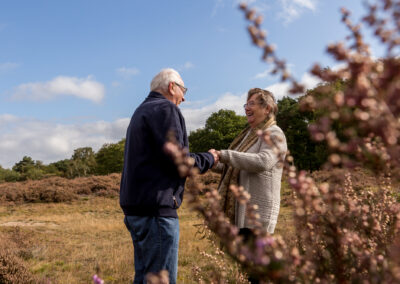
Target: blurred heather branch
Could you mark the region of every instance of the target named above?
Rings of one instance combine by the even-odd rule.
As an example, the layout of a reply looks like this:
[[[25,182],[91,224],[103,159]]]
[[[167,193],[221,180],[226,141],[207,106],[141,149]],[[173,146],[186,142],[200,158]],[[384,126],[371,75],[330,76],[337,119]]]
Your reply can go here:
[[[238,234],[238,228],[229,223],[219,204],[220,196],[216,190],[202,189],[192,178],[188,181],[186,193],[191,206],[204,217],[206,225],[219,237],[227,253],[249,273],[258,276],[262,282],[299,283],[400,283],[400,206],[397,199],[400,189],[393,187],[392,180],[399,177],[400,155],[400,58],[394,54],[399,51],[400,39],[400,1],[376,0],[374,4],[366,3],[367,13],[360,23],[353,24],[350,19],[350,12],[342,8],[342,21],[350,31],[347,41],[331,44],[326,51],[344,67],[337,70],[323,69],[317,64],[312,67],[310,72],[325,82],[319,88],[319,96],[308,95],[300,101],[303,109],[319,110],[324,114],[309,128],[311,136],[317,141],[325,141],[329,148],[330,155],[325,167],[329,169],[348,168],[347,175],[335,176],[335,182],[318,183],[305,172],[299,171],[292,165],[293,159],[290,155],[281,162],[293,192],[292,204],[296,234],[296,242],[288,245],[280,235],[270,236],[258,226],[256,207],[250,205],[247,213],[256,225],[254,241],[245,244]],[[274,65],[272,74],[280,74],[282,81],[290,81],[292,85],[291,92],[296,94],[305,90],[288,72],[284,60],[277,58],[272,44],[268,43],[266,33],[260,29],[263,18],[245,4],[240,4],[241,8],[250,24],[248,28],[253,43],[263,50],[263,60]],[[193,166],[193,161],[172,140],[164,146],[174,159],[182,176],[194,176],[198,173]],[[373,59],[361,33],[362,22],[371,28],[386,49],[386,55],[379,59]],[[372,169],[377,186],[364,188],[354,188],[350,169],[357,166]],[[231,187],[238,202],[248,203],[249,196],[243,188]],[[275,147],[267,133],[259,133],[270,146]],[[346,85],[341,91],[334,88],[334,83],[340,80]],[[204,199],[198,196],[204,192]]]

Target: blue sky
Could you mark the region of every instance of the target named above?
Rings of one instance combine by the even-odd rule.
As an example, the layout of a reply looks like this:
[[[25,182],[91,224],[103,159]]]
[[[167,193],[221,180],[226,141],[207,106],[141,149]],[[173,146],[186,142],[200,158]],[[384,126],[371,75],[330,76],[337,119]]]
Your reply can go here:
[[[146,1],[126,0],[0,0],[0,165],[7,169],[27,155],[46,164],[61,159],[70,158],[75,148],[90,146],[96,151],[105,143],[114,143],[123,138],[132,113],[147,95],[152,77],[163,68],[170,67],[178,69],[188,89],[187,100],[180,107],[185,117],[188,129],[193,130],[202,127],[210,114],[222,108],[235,110],[239,114],[244,114],[242,108],[247,90],[253,87],[266,88],[273,91],[278,99],[287,94],[287,86],[279,82],[279,78],[266,74],[271,67],[261,61],[261,50],[251,45],[246,28],[247,24],[236,0],[150,0]],[[357,20],[364,11],[360,0],[253,0],[247,2],[263,14],[265,19],[262,27],[268,31],[269,41],[276,44],[278,56],[286,59],[293,74],[310,88],[319,82],[306,73],[314,63],[319,62],[324,66],[336,66],[325,52],[326,45],[343,39],[348,33],[340,22],[339,8],[344,5],[353,11],[352,19]]]

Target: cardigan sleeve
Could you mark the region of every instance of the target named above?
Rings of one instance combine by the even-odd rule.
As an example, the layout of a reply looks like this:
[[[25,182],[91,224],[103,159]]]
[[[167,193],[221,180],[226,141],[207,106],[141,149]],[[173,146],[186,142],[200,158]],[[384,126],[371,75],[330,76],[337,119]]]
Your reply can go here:
[[[218,173],[222,173],[224,167],[224,163],[218,162],[216,166],[211,169],[212,171],[213,172]]]
[[[282,152],[286,153],[287,150],[286,139],[281,129],[276,127],[272,127],[267,130],[270,132],[270,136],[271,140],[275,142],[276,145],[272,146],[269,145],[260,137],[256,143],[260,143],[260,148],[258,153],[254,153],[240,152],[232,150],[221,150],[220,162],[228,164],[240,170],[244,170],[248,172],[253,172],[253,173],[271,170],[279,161],[279,153]]]

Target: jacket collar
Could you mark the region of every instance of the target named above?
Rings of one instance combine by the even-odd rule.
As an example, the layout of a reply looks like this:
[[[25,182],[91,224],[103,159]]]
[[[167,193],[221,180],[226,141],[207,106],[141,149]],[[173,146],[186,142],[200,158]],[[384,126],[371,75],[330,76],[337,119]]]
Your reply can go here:
[[[148,96],[148,98],[164,99],[166,99],[161,93],[153,91],[151,91]]]

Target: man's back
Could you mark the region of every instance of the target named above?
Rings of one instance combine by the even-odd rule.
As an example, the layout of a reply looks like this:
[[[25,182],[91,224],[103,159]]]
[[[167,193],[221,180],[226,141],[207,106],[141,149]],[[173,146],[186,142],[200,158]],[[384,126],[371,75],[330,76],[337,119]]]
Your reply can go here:
[[[180,178],[176,168],[172,161],[163,151],[163,146],[166,141],[168,131],[173,131],[176,135],[177,141],[183,147],[187,147],[187,139],[184,121],[179,109],[172,103],[156,92],[151,92],[144,102],[138,107],[133,115],[127,132],[127,136],[125,148],[124,167],[121,182],[120,203],[125,215],[150,216],[177,217],[175,208],[180,205],[182,198],[185,179]]]
[[[127,131],[124,159],[124,166],[121,179],[120,196],[120,204],[125,214],[124,222],[131,235],[134,247],[135,283],[144,283],[146,274],[150,272],[158,272],[164,269],[168,271],[170,284],[175,284],[177,279],[179,236],[179,222],[176,210],[182,202],[185,179],[180,177],[176,167],[172,160],[163,150],[169,131],[173,131],[177,142],[183,147],[188,147],[188,141],[184,119],[177,105],[184,101],[187,90],[182,79],[177,71],[169,68],[164,69],[153,78],[150,87],[152,91],[134,113]],[[191,153],[190,156],[194,158],[194,164],[201,172],[205,172],[212,167],[217,157],[210,153]]]

